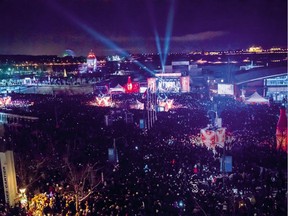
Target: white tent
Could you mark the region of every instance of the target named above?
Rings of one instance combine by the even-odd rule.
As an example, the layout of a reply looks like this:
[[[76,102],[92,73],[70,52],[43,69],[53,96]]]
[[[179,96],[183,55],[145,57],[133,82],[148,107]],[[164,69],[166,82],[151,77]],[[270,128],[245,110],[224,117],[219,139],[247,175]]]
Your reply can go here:
[[[264,98],[265,97],[260,96],[257,92],[253,93],[245,102],[247,104],[269,104],[269,100]]]
[[[114,92],[120,92],[125,93],[125,88],[123,87],[119,84],[117,84],[114,88],[110,88],[109,91],[109,93],[114,93],[112,92],[116,93]]]

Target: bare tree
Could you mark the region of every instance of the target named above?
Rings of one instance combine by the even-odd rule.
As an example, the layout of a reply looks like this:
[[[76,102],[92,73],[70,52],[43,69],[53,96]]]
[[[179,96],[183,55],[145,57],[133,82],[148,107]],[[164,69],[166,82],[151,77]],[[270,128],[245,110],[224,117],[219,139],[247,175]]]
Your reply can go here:
[[[31,190],[31,186],[40,179],[45,177],[44,173],[41,169],[47,164],[48,160],[46,157],[43,157],[35,159],[28,155],[23,155],[19,153],[15,153],[15,167],[17,179],[17,183],[19,188],[26,188],[27,190]]]
[[[103,168],[104,167],[100,167],[96,168],[98,163],[91,164],[89,163],[85,164],[81,163],[74,163],[71,161],[69,161],[68,157],[64,157],[65,167],[67,168],[66,183],[67,183],[72,186],[75,197],[76,209],[77,213],[79,210],[79,202],[83,201],[84,200],[92,194],[97,186],[102,182],[101,178],[97,179],[97,181],[92,181],[91,179],[93,175],[94,174],[99,170]]]

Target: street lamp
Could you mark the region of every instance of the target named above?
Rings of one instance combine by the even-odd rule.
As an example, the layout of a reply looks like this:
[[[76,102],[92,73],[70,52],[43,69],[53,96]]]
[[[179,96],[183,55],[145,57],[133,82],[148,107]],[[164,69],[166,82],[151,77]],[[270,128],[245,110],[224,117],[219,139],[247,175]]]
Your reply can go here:
[[[21,195],[25,194],[26,190],[26,188],[20,188],[19,190],[21,194]]]
[[[25,191],[26,193],[26,188],[21,188],[19,189],[20,193],[20,200],[21,208],[26,208],[27,206],[27,197]]]

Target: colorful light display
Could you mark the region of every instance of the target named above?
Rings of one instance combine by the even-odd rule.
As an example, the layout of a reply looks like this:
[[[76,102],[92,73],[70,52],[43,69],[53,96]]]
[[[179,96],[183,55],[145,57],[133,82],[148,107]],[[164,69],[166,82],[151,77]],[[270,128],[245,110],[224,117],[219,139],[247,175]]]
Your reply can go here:
[[[215,149],[216,146],[222,147],[223,149],[226,137],[226,135],[225,137],[226,129],[221,127],[219,128],[214,129],[207,127],[205,128],[200,130],[201,138],[202,142],[207,148],[211,149]]]
[[[128,78],[127,82],[125,86],[125,93],[138,93],[140,90],[140,86],[138,82],[133,82],[132,83],[131,78],[129,75]]]
[[[93,106],[104,107],[112,107],[112,100],[111,96],[107,95],[100,95],[102,96],[97,96],[95,99],[95,100],[89,102],[88,104]]]
[[[163,107],[166,112],[173,108],[173,106],[174,100],[172,99],[168,99],[164,100],[158,100],[158,105],[159,107]]]
[[[10,104],[11,104],[11,97],[9,96],[1,98],[0,99],[0,106],[6,106]]]
[[[0,108],[2,107],[6,107],[10,108],[15,107],[26,107],[34,105],[34,102],[33,102],[26,100],[18,100],[20,99],[12,100],[13,99],[9,96],[4,97],[0,98]]]

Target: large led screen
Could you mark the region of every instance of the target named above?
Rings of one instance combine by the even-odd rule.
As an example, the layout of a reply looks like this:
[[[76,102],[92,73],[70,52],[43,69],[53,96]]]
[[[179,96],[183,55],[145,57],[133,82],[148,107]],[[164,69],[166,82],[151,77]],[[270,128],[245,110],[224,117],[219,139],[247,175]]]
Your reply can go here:
[[[221,95],[234,95],[234,86],[231,84],[218,84],[218,94]]]

